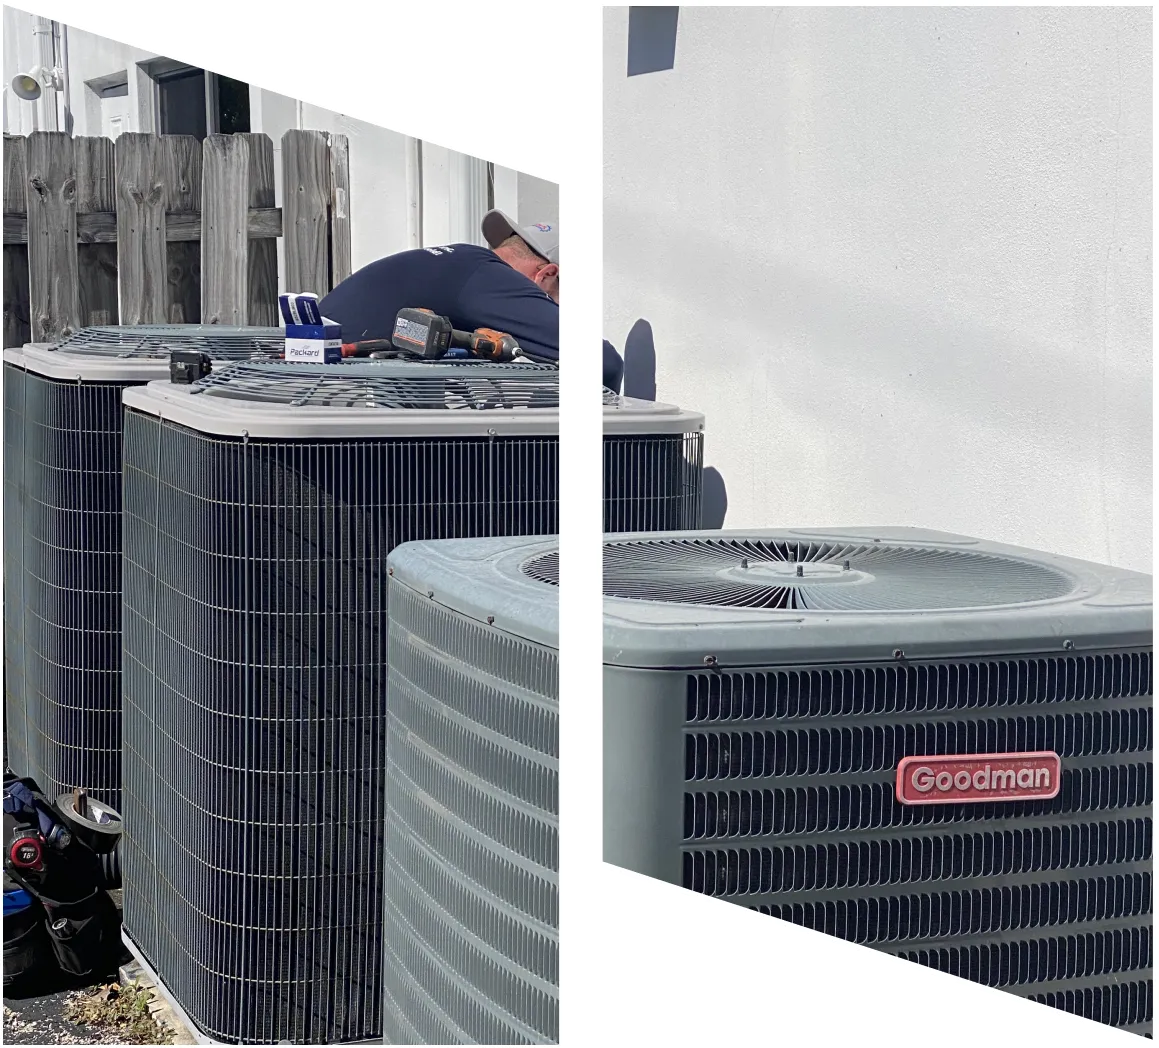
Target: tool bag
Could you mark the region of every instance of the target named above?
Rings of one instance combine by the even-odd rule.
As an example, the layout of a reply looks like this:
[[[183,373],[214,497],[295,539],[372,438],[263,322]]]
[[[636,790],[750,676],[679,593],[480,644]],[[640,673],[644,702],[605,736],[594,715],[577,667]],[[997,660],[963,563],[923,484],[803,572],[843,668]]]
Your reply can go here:
[[[4,916],[3,984],[7,986],[25,974],[41,968],[50,960],[50,954],[45,923],[46,913],[39,902],[5,872],[3,876]]]
[[[98,857],[86,844],[70,835],[58,813],[30,779],[13,779],[5,784],[4,805],[5,877],[30,897],[29,915],[13,924],[14,935],[22,924],[38,924],[59,968],[77,977],[104,976],[114,963],[119,953],[118,912],[108,894],[102,888],[103,878]],[[35,931],[20,932],[20,942],[31,942],[37,937]],[[9,942],[6,916],[6,955]]]

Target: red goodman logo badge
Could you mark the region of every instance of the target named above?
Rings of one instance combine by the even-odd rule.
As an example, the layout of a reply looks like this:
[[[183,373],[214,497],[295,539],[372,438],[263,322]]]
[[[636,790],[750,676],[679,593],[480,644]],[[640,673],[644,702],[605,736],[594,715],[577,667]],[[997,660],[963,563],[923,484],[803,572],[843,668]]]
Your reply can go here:
[[[1042,752],[949,756],[913,756],[904,758],[897,767],[896,798],[905,805],[964,803],[1010,800],[1039,800],[1054,798],[1060,789],[1061,763],[1056,752]]]

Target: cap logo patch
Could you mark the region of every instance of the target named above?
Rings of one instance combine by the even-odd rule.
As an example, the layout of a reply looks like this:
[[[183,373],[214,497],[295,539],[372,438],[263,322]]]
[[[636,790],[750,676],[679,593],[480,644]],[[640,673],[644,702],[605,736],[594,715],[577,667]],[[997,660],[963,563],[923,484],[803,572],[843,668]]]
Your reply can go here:
[[[552,227],[550,225],[538,223],[532,227],[542,232],[547,232],[551,231]]]

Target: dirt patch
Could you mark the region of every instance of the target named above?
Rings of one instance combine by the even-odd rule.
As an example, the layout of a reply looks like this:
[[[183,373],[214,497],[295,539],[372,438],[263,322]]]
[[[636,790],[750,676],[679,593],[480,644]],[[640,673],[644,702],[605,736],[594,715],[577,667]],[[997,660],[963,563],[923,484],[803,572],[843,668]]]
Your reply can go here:
[[[71,994],[64,1003],[63,1016],[65,1020],[77,1026],[84,1035],[94,1036],[96,1040],[88,1043],[115,1044],[171,1044],[173,1035],[152,1013],[153,994],[134,983],[123,985],[115,982],[84,989]]]

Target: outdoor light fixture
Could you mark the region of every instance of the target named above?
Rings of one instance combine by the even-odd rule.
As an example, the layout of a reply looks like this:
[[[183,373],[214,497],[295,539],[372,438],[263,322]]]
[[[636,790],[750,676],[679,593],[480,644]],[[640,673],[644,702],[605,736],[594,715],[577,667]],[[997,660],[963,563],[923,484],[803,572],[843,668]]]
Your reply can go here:
[[[50,88],[60,90],[62,86],[62,75],[59,69],[48,69],[39,65],[32,68],[29,72],[16,75],[11,82],[11,87],[14,93],[20,98],[27,101],[34,101],[40,98],[43,89]]]

